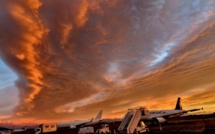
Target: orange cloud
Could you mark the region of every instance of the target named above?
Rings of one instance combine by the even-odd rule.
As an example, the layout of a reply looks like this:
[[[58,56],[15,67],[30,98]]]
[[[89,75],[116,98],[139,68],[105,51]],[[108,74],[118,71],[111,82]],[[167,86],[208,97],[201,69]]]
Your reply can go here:
[[[16,85],[19,89],[20,99],[19,107],[15,110],[16,116],[10,118],[18,121],[22,117],[32,122],[42,121],[63,120],[68,120],[84,118],[89,118],[97,113],[102,108],[105,112],[105,117],[120,117],[124,115],[128,108],[134,108],[138,106],[146,106],[150,109],[174,108],[177,97],[181,96],[183,104],[185,109],[196,107],[206,106],[208,111],[212,111],[214,99],[207,93],[211,93],[213,85],[209,86],[214,80],[214,53],[215,47],[214,36],[214,17],[213,13],[215,5],[209,1],[200,4],[201,7],[196,3],[185,1],[175,2],[169,1],[163,2],[159,1],[155,2],[149,1],[111,1],[107,0],[99,1],[78,0],[70,1],[62,1],[54,0],[50,1],[28,0],[17,1],[4,1],[0,6],[0,24],[2,24],[0,31],[1,38],[0,43],[1,48],[0,52],[2,58],[19,76]],[[197,99],[209,97],[203,101]],[[203,17],[205,21],[199,21]]]
[[[21,98],[23,99],[25,103],[30,103],[33,99],[34,101],[36,94],[37,96],[40,91],[43,84],[41,80],[43,77],[42,73],[39,71],[38,67],[40,63],[38,59],[38,52],[39,54],[38,48],[40,44],[41,46],[42,41],[41,41],[44,35],[47,31],[44,27],[38,15],[38,10],[41,5],[41,2],[37,0],[31,0],[29,1],[21,1],[24,3],[13,2],[9,3],[9,9],[8,9],[12,17],[22,31],[20,31],[19,40],[16,41],[14,45],[15,47],[11,48],[12,52],[18,59],[23,64],[20,66],[25,72],[20,71],[18,72],[22,75],[26,75],[26,78],[28,82],[25,88],[32,91],[30,91],[25,98]],[[26,106],[28,110],[30,110],[34,107],[30,104]],[[19,89],[21,90],[25,90],[27,89]]]

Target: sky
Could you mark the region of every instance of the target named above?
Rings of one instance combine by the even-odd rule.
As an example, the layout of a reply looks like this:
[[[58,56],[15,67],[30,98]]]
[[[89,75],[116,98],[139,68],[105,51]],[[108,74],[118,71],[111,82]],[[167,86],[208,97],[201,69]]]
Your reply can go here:
[[[215,1],[211,0],[131,0],[124,1],[120,0],[52,0],[1,0],[0,7],[0,122],[29,123],[68,121],[80,119],[90,119],[102,109],[104,113],[104,118],[121,118],[126,112],[128,108],[136,108],[145,105],[149,110],[164,109],[174,109],[177,98],[181,96],[183,109],[199,108],[204,107],[203,113],[213,113],[215,109],[215,37]]]

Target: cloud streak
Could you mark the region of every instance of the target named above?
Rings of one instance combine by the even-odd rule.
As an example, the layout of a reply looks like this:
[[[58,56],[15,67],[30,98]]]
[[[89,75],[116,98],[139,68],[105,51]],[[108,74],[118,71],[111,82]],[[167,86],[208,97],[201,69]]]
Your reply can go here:
[[[34,118],[35,120],[52,119],[64,119],[70,117],[74,120],[77,115],[84,118],[91,116],[100,109],[107,111],[106,116],[120,116],[125,112],[127,108],[146,105],[150,108],[156,109],[169,106],[174,104],[176,97],[181,96],[185,98],[184,102],[191,102],[192,98],[202,97],[209,94],[214,86],[208,88],[213,82],[215,41],[213,37],[215,31],[214,26],[214,17],[215,3],[208,0],[187,1],[183,0],[170,1],[166,0],[154,1],[110,1],[106,0],[100,1],[79,0],[67,1],[47,0],[41,1],[37,0],[25,1],[8,1],[4,0],[0,6],[0,25],[1,23],[0,35],[2,38],[0,41],[0,54],[5,63],[11,67],[16,73],[18,77],[16,85],[19,91],[19,104],[14,111],[15,114],[13,118]],[[200,100],[196,99],[196,103],[192,103],[188,106],[192,107],[197,106],[207,106],[211,112],[211,106],[214,101],[211,96],[207,101],[200,103]],[[159,101],[167,102],[162,105],[158,105]],[[90,114],[86,116],[86,109]],[[167,97],[169,101],[163,99]]]

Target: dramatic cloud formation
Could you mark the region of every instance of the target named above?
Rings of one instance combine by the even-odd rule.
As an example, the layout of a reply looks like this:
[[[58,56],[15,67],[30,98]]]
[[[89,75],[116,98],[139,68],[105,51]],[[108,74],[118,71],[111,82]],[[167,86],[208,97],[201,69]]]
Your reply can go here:
[[[2,0],[0,6],[0,23],[1,27],[0,32],[0,55],[3,61],[15,72],[17,77],[15,82],[16,88],[11,89],[9,88],[3,90],[15,94],[15,89],[18,88],[18,104],[13,106],[14,111],[10,118],[11,120],[28,119],[33,121],[44,120],[68,120],[85,118],[89,118],[93,116],[101,109],[103,109],[106,117],[121,117],[126,111],[129,108],[141,106],[146,106],[150,109],[160,109],[167,108],[172,109],[178,96],[182,97],[183,107],[186,109],[205,106],[205,112],[213,112],[215,103],[214,95],[215,81],[215,40],[213,36],[215,33],[215,2],[208,0],[195,0],[191,1],[183,0],[158,0],[160,1],[148,0],[141,1],[137,0],[125,1],[120,0],[114,1],[104,0],[100,1],[94,0],[74,0],[70,1],[64,0],[45,0],[41,1],[37,0]],[[0,99],[9,104],[9,98]],[[4,83],[15,84],[9,80]],[[0,89],[4,89],[0,82]]]

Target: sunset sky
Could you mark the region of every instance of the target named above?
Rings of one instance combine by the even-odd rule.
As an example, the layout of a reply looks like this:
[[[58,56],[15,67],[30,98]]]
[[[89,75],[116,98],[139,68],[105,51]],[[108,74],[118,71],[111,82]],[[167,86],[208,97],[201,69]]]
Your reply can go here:
[[[34,123],[64,121],[68,121],[80,119],[89,119],[96,115],[98,111],[102,109],[104,113],[104,118],[120,118],[126,113],[127,109],[145,106],[152,110],[161,109],[174,109],[177,97],[181,96],[183,109],[188,109],[204,107],[203,113],[210,113],[215,112],[215,1],[209,0],[114,0],[0,0],[0,122],[24,123],[29,122]]]

